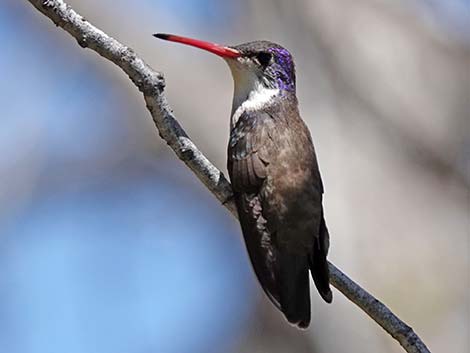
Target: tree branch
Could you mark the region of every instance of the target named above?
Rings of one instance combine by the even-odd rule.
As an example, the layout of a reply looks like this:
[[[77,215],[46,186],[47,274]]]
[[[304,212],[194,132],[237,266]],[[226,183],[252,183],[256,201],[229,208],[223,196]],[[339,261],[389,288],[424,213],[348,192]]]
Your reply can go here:
[[[61,0],[28,0],[34,7],[74,37],[80,46],[90,48],[122,69],[143,94],[147,107],[151,114],[160,135],[174,151],[179,159],[183,161],[226,208],[237,218],[237,212],[232,198],[233,192],[230,184],[221,172],[201,153],[182,128],[174,116],[164,94],[165,81],[162,74],[153,70],[130,48],[125,46],[89,23],[69,6]],[[365,312],[402,345],[405,350],[410,353],[429,353],[427,347],[408,325],[403,322],[383,304],[359,286],[336,267],[329,263],[331,284]]]

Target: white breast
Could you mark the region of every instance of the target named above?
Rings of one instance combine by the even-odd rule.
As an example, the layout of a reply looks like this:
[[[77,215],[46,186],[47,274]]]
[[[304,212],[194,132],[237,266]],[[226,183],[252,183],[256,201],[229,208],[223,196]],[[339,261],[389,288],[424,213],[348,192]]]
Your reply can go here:
[[[279,89],[275,88],[268,88],[261,80],[255,72],[240,65],[233,64],[228,66],[230,66],[234,80],[234,95],[232,104],[231,123],[232,127],[236,124],[240,116],[246,111],[257,110],[269,104],[275,96],[279,94]]]
[[[238,99],[234,97],[231,122],[233,127],[236,124],[239,118],[245,111],[256,110],[260,109],[271,102],[274,97],[279,93],[279,89],[269,89],[264,87],[262,88],[253,90],[244,101]]]

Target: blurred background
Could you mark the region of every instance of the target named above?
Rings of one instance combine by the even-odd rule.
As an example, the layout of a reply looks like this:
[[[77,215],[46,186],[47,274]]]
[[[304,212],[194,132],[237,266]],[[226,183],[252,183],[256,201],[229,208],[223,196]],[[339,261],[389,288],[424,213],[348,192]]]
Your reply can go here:
[[[1,75],[0,100],[2,123],[0,130],[0,348],[4,353],[107,352],[145,353],[224,352],[403,352],[397,343],[336,290],[333,305],[325,305],[312,290],[313,318],[310,330],[301,333],[288,325],[260,291],[248,261],[237,222],[216,201],[159,137],[140,93],[119,69],[90,50],[82,50],[68,34],[57,28],[26,1],[2,0],[0,6]],[[330,259],[413,327],[433,352],[469,352],[470,122],[470,2],[466,0],[298,0],[294,1],[140,0],[69,0],[69,4],[95,25],[133,49],[153,67],[165,73],[168,99],[182,125],[200,148],[224,172],[233,80],[223,60],[202,51],[153,39],[152,32],[170,32],[232,45],[263,38],[287,46],[296,60],[301,113],[313,133],[325,186],[325,208],[332,239]]]

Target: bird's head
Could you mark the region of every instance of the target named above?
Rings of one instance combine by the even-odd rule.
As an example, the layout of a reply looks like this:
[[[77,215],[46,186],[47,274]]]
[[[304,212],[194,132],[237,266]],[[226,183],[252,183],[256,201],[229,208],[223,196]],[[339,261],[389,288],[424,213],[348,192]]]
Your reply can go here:
[[[276,89],[283,91],[295,92],[295,69],[293,59],[288,50],[277,44],[267,41],[256,41],[229,47],[240,53],[240,56],[230,60],[226,60],[232,72],[235,82],[247,80],[247,77],[253,77],[248,81],[259,81],[265,87],[271,89]]]
[[[235,89],[234,96],[234,110],[244,102],[251,101],[252,105],[259,105],[267,103],[275,96],[290,93],[295,94],[295,69],[293,59],[288,50],[277,44],[266,41],[256,41],[233,46],[225,46],[217,44],[179,36],[167,34],[154,34],[155,37],[196,47],[209,51],[225,59],[231,70],[234,80]]]

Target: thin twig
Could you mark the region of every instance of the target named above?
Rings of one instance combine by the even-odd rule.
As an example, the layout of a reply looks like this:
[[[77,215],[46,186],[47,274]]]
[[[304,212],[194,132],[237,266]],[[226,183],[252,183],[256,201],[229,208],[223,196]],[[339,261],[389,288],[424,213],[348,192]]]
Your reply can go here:
[[[175,152],[179,159],[183,161],[226,208],[237,218],[237,213],[232,197],[232,189],[230,184],[224,176],[199,150],[187,135],[174,116],[164,94],[165,81],[162,74],[155,71],[130,49],[92,25],[61,0],[28,0],[33,6],[59,26],[72,35],[82,47],[91,49],[112,62],[122,69],[143,94],[148,109],[152,116],[160,135]],[[330,278],[332,285],[358,306],[400,343],[408,353],[429,353],[427,347],[408,325],[402,321],[383,304],[359,286],[330,262]]]

